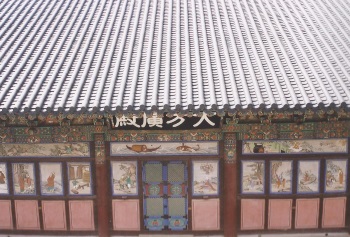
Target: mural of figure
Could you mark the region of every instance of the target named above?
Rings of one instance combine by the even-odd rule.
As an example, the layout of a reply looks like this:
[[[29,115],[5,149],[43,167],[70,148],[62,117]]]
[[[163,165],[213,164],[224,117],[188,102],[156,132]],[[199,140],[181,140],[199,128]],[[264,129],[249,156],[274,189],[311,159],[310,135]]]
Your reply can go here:
[[[27,187],[31,187],[32,183],[32,180],[28,173],[29,172],[26,172],[26,176],[25,180],[27,185]]]
[[[2,171],[0,171],[0,184],[5,184],[5,178],[6,178]]]
[[[136,164],[128,162],[116,162],[111,165],[114,167],[113,180],[114,186],[113,190],[115,194],[134,194],[138,191],[136,191],[137,185],[137,177],[136,173],[137,171]]]
[[[81,195],[90,195],[92,191],[90,183],[91,183],[90,163],[86,162],[75,162],[73,163],[69,163],[68,166],[69,183],[70,189],[69,187],[70,193],[68,194]]]
[[[326,176],[326,185],[328,186],[332,186],[332,185],[334,178],[331,172],[332,171],[327,171]]]
[[[339,184],[342,185],[344,181],[344,174],[342,170],[340,169],[339,168],[338,178],[339,176],[338,181],[339,179]]]
[[[271,162],[271,166],[270,173],[271,177],[270,178],[270,192],[273,193],[290,193],[291,191],[292,167],[292,161],[277,161],[277,160]]]
[[[35,194],[35,183],[34,164],[32,163],[13,163],[12,166],[12,171],[14,175],[13,178],[14,184],[13,182],[14,188],[14,193],[17,194]]]
[[[49,192],[53,192],[54,190],[54,184],[55,180],[54,182],[55,177],[55,173],[53,171],[51,174],[47,179],[47,189]]]
[[[348,163],[347,159],[344,159],[338,160],[331,159],[326,161],[326,182],[325,191],[328,192],[344,192],[346,191],[347,183],[347,167],[348,167],[347,163]]]
[[[24,192],[24,179],[20,173],[18,178],[19,182],[20,192]]]

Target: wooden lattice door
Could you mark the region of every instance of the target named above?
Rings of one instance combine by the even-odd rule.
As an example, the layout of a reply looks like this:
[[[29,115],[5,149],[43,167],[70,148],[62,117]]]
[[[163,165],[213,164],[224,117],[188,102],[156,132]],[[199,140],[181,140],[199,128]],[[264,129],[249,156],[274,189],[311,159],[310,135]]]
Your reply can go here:
[[[185,161],[149,161],[143,163],[143,187],[144,217],[144,225],[146,230],[186,230],[188,221],[188,201],[187,192],[188,182],[187,165]]]

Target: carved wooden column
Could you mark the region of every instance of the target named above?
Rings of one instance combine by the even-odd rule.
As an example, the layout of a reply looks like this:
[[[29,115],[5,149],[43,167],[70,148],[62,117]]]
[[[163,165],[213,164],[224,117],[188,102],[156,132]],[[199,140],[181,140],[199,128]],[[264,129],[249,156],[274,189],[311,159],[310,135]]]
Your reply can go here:
[[[224,221],[224,237],[233,237],[237,236],[237,204],[237,185],[238,179],[237,181],[236,149],[236,133],[225,133],[224,138],[224,162],[225,160],[224,169],[224,215],[223,213]]]
[[[105,143],[104,134],[95,134],[94,140],[95,142],[95,153],[96,175],[96,182],[97,205],[98,211],[97,209],[98,219],[98,235],[101,237],[110,237],[109,228],[109,218],[108,213],[109,213],[108,209],[109,203],[107,182],[108,184],[108,174],[106,160]]]

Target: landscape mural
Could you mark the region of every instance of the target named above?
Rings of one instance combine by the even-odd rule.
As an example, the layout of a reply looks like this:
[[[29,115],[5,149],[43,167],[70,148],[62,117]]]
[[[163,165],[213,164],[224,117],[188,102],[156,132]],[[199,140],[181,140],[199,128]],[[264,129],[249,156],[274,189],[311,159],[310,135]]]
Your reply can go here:
[[[218,195],[219,191],[219,176],[218,161],[193,161],[193,195]]]
[[[259,160],[255,160],[253,161],[242,161],[242,182],[241,186],[242,192],[243,194],[247,194],[251,193],[260,194],[264,193],[264,187],[265,181],[264,177],[265,171],[264,172],[265,166],[265,165],[264,161]]]
[[[270,166],[270,193],[279,194],[287,194],[292,192],[292,161],[271,161]]]
[[[328,192],[344,192],[346,191],[347,181],[347,160],[343,159],[344,160],[332,160],[328,159],[330,160],[326,160],[326,170],[325,187],[325,191]]]
[[[281,154],[288,153],[347,153],[348,147],[347,139],[312,139],[308,140],[293,140],[259,141],[243,141],[243,154],[266,153],[277,153]]]
[[[0,157],[90,157],[90,151],[88,143],[80,142],[82,143],[50,143],[44,144],[46,143],[36,144],[0,144]]]
[[[298,193],[318,193],[319,191],[319,180],[320,166],[320,162],[321,161],[318,160],[314,161],[299,161],[298,164]]]

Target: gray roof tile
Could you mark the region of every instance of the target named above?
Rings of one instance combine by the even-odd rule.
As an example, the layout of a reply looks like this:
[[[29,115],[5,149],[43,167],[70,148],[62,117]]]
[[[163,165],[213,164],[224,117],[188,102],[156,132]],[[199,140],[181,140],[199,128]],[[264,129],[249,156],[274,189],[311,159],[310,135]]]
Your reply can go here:
[[[119,110],[127,111],[154,110],[166,111],[210,109],[229,110],[252,107],[281,108],[331,106],[350,105],[350,3],[345,0],[332,1],[318,0],[295,0],[291,1],[277,0],[202,0],[89,0],[85,1],[77,0],[5,0],[0,2],[0,113],[15,111],[77,111],[86,109],[90,111]]]

